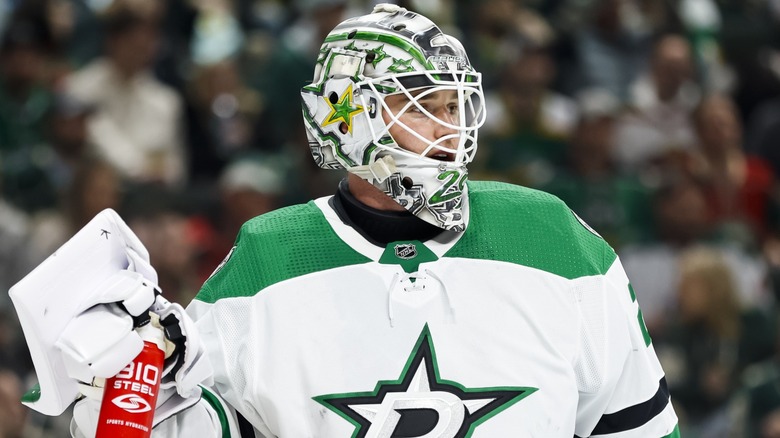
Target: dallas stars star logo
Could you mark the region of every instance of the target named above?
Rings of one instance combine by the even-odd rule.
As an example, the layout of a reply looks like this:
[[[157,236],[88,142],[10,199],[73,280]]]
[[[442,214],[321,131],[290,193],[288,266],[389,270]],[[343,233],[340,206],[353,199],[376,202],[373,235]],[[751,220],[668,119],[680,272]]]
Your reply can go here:
[[[537,390],[537,388],[517,387],[467,388],[456,382],[445,380],[440,377],[430,332],[426,324],[398,380],[394,381],[379,381],[372,392],[337,394],[319,396],[314,399],[354,425],[355,429],[352,438],[432,437],[445,438],[469,438],[476,427]]]
[[[321,126],[325,126],[342,121],[347,125],[349,134],[352,134],[352,118],[357,114],[363,111],[363,106],[359,105],[352,106],[352,87],[350,84],[340,97],[338,102],[334,104],[327,97],[323,97],[325,101],[330,107],[330,112],[326,117]]]

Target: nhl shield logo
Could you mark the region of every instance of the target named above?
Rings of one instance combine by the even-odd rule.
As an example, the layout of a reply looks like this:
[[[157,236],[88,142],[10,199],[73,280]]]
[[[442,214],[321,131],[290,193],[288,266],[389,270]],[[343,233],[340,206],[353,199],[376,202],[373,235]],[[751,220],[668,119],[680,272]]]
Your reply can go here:
[[[394,246],[396,256],[401,259],[408,260],[414,258],[417,254],[417,250],[415,244],[409,243],[405,244],[399,244]]]

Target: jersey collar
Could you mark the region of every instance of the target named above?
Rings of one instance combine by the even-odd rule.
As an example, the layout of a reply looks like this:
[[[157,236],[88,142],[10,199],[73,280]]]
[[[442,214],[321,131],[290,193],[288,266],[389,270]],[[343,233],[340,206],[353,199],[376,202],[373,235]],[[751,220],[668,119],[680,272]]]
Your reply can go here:
[[[355,250],[374,261],[379,261],[386,248],[371,242],[363,236],[354,228],[344,223],[332,206],[332,195],[313,200],[314,204],[321,210],[328,223],[339,238]],[[465,232],[443,231],[434,237],[421,242],[437,256],[441,257],[455,245]],[[467,193],[468,188],[464,188],[463,206],[464,222],[468,230],[469,218],[469,203]],[[392,242],[391,245],[398,242]]]

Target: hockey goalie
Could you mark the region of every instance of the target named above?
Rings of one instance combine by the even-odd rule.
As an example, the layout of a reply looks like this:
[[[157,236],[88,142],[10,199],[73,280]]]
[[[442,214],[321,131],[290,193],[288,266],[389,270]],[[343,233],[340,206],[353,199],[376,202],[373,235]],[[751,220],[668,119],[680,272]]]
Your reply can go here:
[[[413,438],[564,437],[679,438],[679,429],[664,375],[642,317],[637,298],[614,249],[559,199],[543,192],[505,183],[469,180],[467,168],[477,150],[477,131],[486,121],[481,75],[471,65],[462,44],[423,16],[396,5],[380,4],[369,14],[345,20],[325,37],[310,82],[299,93],[309,149],[319,167],[346,171],[333,195],[259,215],[243,225],[229,254],[185,309],[164,299],[144,246],[114,212],[105,211],[11,291],[40,381],[39,397],[26,402],[31,408],[55,416],[75,401],[72,436],[92,437],[106,426],[105,406],[149,413],[154,437]],[[146,350],[161,363],[135,359]],[[131,393],[107,396],[112,389]],[[109,417],[113,426],[125,420]]]

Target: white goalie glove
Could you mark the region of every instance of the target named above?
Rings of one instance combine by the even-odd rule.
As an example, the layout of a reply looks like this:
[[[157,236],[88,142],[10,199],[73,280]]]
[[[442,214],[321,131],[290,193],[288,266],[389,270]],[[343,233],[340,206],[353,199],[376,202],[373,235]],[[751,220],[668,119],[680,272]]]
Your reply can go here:
[[[82,382],[91,382],[94,377],[105,378],[113,376],[135,357],[143,347],[141,338],[133,332],[134,320],[148,314],[149,309],[155,301],[155,286],[141,274],[126,270],[120,270],[111,276],[97,288],[104,293],[95,296],[97,303],[85,303],[86,308],[69,322],[54,345],[61,351],[64,364],[68,376]]]
[[[55,253],[12,288],[10,292],[32,356],[40,388],[36,396],[26,397],[25,404],[46,415],[60,415],[81,393],[88,397],[78,403],[74,415],[75,422],[86,436],[94,435],[102,390],[101,381],[115,375],[137,356],[143,348],[143,339],[132,329],[148,319],[150,310],[160,316],[160,322],[166,334],[166,361],[154,424],[176,412],[197,402],[200,396],[199,383],[210,384],[211,367],[205,355],[193,322],[180,305],[168,302],[160,294],[156,285],[157,275],[150,263],[148,253],[138,238],[113,210],[104,210]]]
[[[156,425],[175,414],[197,403],[201,394],[200,384],[211,384],[211,367],[199,338],[193,321],[179,304],[169,302],[159,294],[151,308],[155,316],[155,326],[158,322],[165,333],[166,359],[155,410],[153,425]],[[88,384],[79,384],[81,393],[87,396],[76,403],[71,430],[72,436],[94,436],[99,414],[105,379],[95,378]],[[102,318],[110,318],[109,313],[125,318],[127,314],[122,315],[122,311],[101,309],[97,311],[89,311],[79,316],[76,320],[79,327],[95,326],[87,323],[96,318],[91,312],[100,313]]]

